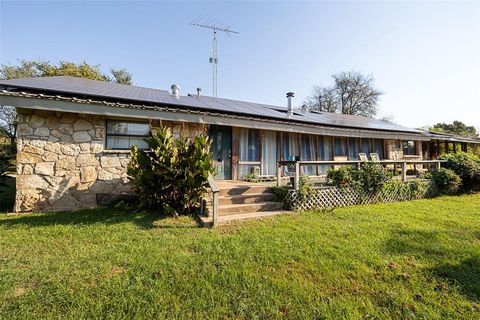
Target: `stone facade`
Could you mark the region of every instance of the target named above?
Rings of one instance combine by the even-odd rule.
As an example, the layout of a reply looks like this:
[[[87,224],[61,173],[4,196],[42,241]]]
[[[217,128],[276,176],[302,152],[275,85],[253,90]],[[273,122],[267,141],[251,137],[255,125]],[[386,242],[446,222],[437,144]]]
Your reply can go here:
[[[15,212],[36,212],[69,210],[83,208],[92,208],[109,200],[133,194],[132,187],[127,178],[126,171],[129,161],[129,151],[119,151],[105,150],[105,142],[106,120],[103,116],[18,109],[18,116],[16,200],[15,207]],[[206,126],[200,124],[164,122],[157,120],[151,122],[152,126],[170,126],[175,136],[193,137],[207,130]]]

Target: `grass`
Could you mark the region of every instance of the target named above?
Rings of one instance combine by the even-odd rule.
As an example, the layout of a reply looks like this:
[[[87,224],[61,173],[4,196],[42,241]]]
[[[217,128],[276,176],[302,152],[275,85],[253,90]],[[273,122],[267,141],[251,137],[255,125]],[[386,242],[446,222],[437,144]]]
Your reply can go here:
[[[313,212],[288,215],[211,229],[198,228],[193,220],[187,217],[176,219],[110,209],[47,214],[11,215],[0,216],[0,319],[46,318],[104,319],[155,318],[227,318],[244,319],[259,318],[392,319],[426,318],[431,319],[479,319],[480,312],[480,194],[391,204],[343,208],[329,213]]]

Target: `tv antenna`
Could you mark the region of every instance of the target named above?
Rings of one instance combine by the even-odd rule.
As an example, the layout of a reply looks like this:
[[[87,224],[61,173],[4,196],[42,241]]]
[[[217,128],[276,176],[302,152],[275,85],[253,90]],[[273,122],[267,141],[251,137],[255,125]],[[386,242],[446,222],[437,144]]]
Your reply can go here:
[[[233,34],[239,34],[239,32],[230,29],[230,25],[223,24],[215,21],[215,19],[211,18],[207,20],[202,22],[202,17],[200,16],[190,23],[190,25],[202,28],[209,29],[213,30],[213,40],[211,54],[209,61],[212,65],[213,81],[213,89],[212,96],[217,98],[217,65],[218,61],[217,52],[217,32],[223,32],[228,35]]]

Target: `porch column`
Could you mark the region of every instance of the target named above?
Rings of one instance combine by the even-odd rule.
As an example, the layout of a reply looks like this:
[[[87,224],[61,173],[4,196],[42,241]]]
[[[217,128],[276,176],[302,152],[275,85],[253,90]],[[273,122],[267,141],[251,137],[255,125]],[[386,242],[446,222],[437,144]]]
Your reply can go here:
[[[240,128],[236,127],[232,127],[232,160],[231,158],[232,164],[232,180],[239,180],[239,175],[238,177],[239,169],[239,146]]]

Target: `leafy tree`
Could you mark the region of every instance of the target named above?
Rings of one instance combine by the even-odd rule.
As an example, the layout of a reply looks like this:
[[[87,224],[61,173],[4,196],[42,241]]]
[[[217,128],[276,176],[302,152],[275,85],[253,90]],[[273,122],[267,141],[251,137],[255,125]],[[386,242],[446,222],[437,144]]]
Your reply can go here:
[[[470,138],[478,138],[479,136],[475,127],[473,126],[468,126],[460,121],[453,121],[453,124],[442,123],[438,123],[433,126],[428,128],[430,132],[444,133],[467,137]]]
[[[111,76],[102,72],[100,69],[99,65],[91,65],[85,62],[77,64],[72,62],[65,61],[61,61],[57,64],[53,64],[48,61],[36,60],[20,60],[18,65],[3,64],[0,68],[0,79],[13,79],[31,77],[65,76],[71,76],[85,78],[95,80],[107,81],[131,85],[132,83],[132,75],[124,69],[110,69]]]
[[[20,60],[18,65],[4,64],[0,66],[0,79],[4,79],[8,80],[13,79],[35,77],[62,76],[71,76],[103,81],[113,82],[130,85],[132,84],[132,75],[124,69],[110,69],[111,76],[102,72],[98,65],[90,65],[85,62],[78,64],[66,61],[61,61],[57,64],[53,64],[47,61],[35,60]],[[0,106],[0,133],[8,137],[13,145],[16,134],[16,120],[15,108],[10,106]]]
[[[16,115],[15,108],[11,106],[6,106],[0,105],[0,135],[9,139],[11,144],[13,145],[15,140],[16,134]]]
[[[326,87],[314,86],[312,93],[304,102],[310,109],[328,112],[339,112],[344,114],[359,115],[370,117],[374,117],[377,113],[377,106],[378,100],[382,93],[374,87],[374,80],[373,76],[364,74],[357,72],[352,71],[348,72],[342,72],[332,76],[334,82],[331,87]]]

